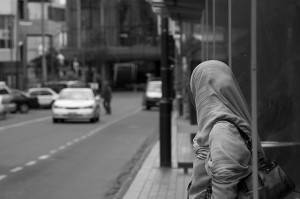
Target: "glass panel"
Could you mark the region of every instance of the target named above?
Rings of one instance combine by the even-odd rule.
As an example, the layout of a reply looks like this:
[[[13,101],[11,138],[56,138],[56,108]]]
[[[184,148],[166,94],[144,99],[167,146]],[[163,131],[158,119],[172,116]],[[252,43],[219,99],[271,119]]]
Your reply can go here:
[[[299,92],[300,78],[300,71],[299,67],[300,63],[300,4],[298,1],[266,0],[259,0],[257,7],[257,44],[258,106],[258,132],[262,142],[265,152],[269,158],[277,161],[287,172],[297,184],[297,189],[300,190],[300,173],[298,169],[300,166],[300,137],[299,133],[300,127],[300,96]],[[250,12],[250,5],[251,1],[245,0],[232,1],[232,69],[241,87],[243,93],[250,107],[251,97],[250,51],[251,47]],[[216,33],[219,29],[223,34],[224,40],[216,41],[216,59],[227,62],[228,58],[228,1],[216,1]],[[212,59],[212,43],[210,42],[209,54]],[[209,16],[209,29],[212,28],[211,14]],[[210,1],[208,10],[212,12],[212,5]]]
[[[269,145],[265,149],[267,153],[271,158],[275,159],[286,169],[288,173],[296,182],[299,190],[300,182],[299,175],[300,159],[298,158],[300,154],[300,137],[299,133],[300,127],[300,106],[299,102],[300,98],[299,92],[300,86],[300,72],[299,68],[300,42],[299,36],[300,30],[300,4],[295,1],[272,0],[272,1],[265,0],[263,1],[258,1],[258,8],[257,12],[258,22],[258,44],[257,48],[258,54],[258,90],[259,110],[258,122],[260,135],[263,141],[276,141],[273,145]]]

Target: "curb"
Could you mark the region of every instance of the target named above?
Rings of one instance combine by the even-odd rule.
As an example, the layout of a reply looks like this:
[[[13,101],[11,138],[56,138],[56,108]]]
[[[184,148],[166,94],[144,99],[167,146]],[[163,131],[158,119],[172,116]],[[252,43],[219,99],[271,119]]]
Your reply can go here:
[[[105,198],[108,199],[122,199],[124,195],[125,195],[143,164],[145,160],[148,156],[158,140],[158,136],[154,133],[153,135],[148,137],[139,148],[139,149],[135,154],[131,160],[124,166],[125,168],[125,172],[123,172],[118,176],[113,184],[112,188],[105,194]]]

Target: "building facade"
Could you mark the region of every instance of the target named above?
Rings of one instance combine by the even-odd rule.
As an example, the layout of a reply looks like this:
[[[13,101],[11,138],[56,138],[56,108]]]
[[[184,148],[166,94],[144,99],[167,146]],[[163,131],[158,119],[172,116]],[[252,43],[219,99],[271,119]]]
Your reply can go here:
[[[46,61],[47,75],[46,79],[50,81],[58,78],[59,70],[59,66],[57,56],[61,50],[61,49],[65,47],[67,43],[65,20],[65,4],[59,1],[55,0],[44,0],[44,4],[39,0],[27,0],[26,7],[27,13],[27,24],[21,25],[20,32],[20,38],[26,45],[25,53],[26,52],[24,57],[26,66],[26,83],[28,87],[34,86],[35,84],[39,83],[43,80],[42,75],[43,72],[41,58],[43,52],[45,53]],[[44,46],[43,43],[43,35],[44,37]],[[43,7],[44,11],[41,11]]]
[[[300,99],[299,90],[300,72],[299,68],[300,46],[299,32],[300,28],[300,3],[296,0],[289,1],[273,0],[258,0],[255,9],[257,20],[253,20],[254,16],[251,16],[251,1],[245,0],[235,0],[229,1],[225,0],[215,1],[203,0],[199,1],[193,0],[152,0],[152,5],[166,10],[164,14],[176,21],[179,27],[179,39],[176,51],[177,61],[175,66],[177,87],[176,91],[179,96],[183,96],[184,105],[183,117],[188,118],[194,117],[187,93],[189,89],[188,84],[192,69],[203,61],[213,59],[224,61],[231,67],[241,87],[250,108],[257,108],[257,115],[252,115],[253,120],[257,120],[259,137],[264,141],[265,151],[270,158],[275,160],[284,167],[296,183],[297,189],[300,187],[299,172],[298,168],[300,164],[298,157],[300,153],[300,137],[299,133],[300,127],[300,107],[299,103]],[[253,63],[257,65],[257,87],[253,86],[253,79],[251,78]],[[252,60],[255,54],[257,56],[256,63]],[[256,40],[252,38],[255,29]],[[256,28],[252,29],[254,22],[256,22]],[[257,92],[251,93],[255,88],[257,88]]]
[[[53,1],[49,0],[44,0],[44,21],[42,22],[41,12],[42,14],[42,4],[40,0],[1,0],[0,17],[0,77],[1,81],[5,81],[11,87],[24,89],[33,83],[37,83],[41,81],[41,66],[40,59],[43,47],[42,42],[42,25],[44,28],[44,35],[45,40],[44,51],[48,58],[49,79],[54,78],[56,72],[54,64],[55,60],[55,56],[50,54],[57,54],[58,51],[66,45],[65,14],[64,4],[57,0]]]
[[[68,47],[64,52],[65,56],[70,60],[72,65],[73,60],[78,60],[80,64],[80,68],[83,72],[80,74],[85,74],[82,78],[86,81],[95,81],[98,79],[113,81],[115,64],[127,62],[130,64],[137,65],[138,69],[143,75],[145,82],[146,76],[146,70],[158,74],[159,68],[159,47],[156,16],[152,13],[150,4],[144,1],[134,0],[78,0],[74,1],[70,0],[67,3],[67,11]]]
[[[16,87],[17,82],[20,72],[17,67],[19,59],[18,54],[17,56],[18,50],[18,44],[17,40],[18,34],[18,28],[17,24],[19,19],[18,18],[17,12],[18,4],[17,0],[1,0],[0,15],[0,80],[6,81],[9,86]]]

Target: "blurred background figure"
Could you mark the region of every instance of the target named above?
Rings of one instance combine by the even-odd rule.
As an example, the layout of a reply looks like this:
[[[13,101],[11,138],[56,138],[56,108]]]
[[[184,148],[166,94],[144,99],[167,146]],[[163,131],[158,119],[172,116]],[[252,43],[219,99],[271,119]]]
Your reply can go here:
[[[103,105],[106,112],[106,114],[111,114],[111,105],[110,105],[112,97],[112,91],[108,81],[104,81],[102,87],[101,97],[103,98]]]

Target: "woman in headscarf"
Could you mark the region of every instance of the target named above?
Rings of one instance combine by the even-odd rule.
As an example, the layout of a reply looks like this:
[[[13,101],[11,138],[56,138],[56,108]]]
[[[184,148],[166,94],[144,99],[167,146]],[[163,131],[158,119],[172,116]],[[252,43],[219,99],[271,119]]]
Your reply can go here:
[[[205,198],[220,199],[235,199],[237,195],[238,184],[240,180],[251,174],[251,153],[246,146],[245,141],[241,136],[240,131],[251,137],[251,131],[250,124],[251,120],[245,100],[229,66],[222,62],[214,60],[210,60],[199,64],[193,71],[190,82],[191,95],[193,99],[196,110],[197,116],[198,131],[193,141],[193,146],[195,157],[193,164],[193,169],[192,180],[188,191],[190,199],[201,199]],[[262,152],[261,147],[258,150]]]

